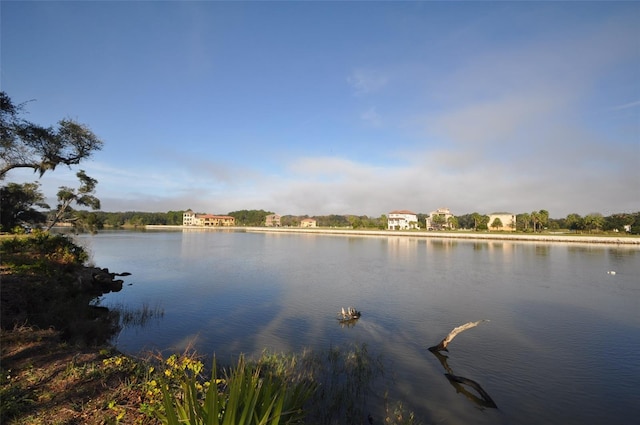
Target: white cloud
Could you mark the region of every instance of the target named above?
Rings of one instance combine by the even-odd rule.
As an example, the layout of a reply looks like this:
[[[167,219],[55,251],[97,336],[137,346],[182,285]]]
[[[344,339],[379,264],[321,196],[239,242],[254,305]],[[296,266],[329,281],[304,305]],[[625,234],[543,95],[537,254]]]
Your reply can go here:
[[[547,121],[552,120],[562,105],[562,100],[550,93],[524,93],[520,92],[509,96],[467,104],[461,107],[453,109],[426,119],[427,131],[439,138],[476,151],[493,144],[508,144],[513,147],[513,141],[527,139],[527,133]]]
[[[363,121],[374,127],[380,127],[382,124],[382,118],[378,113],[375,107],[371,107],[363,112],[360,116]]]
[[[609,109],[616,111],[614,110],[622,110],[629,109],[633,108],[640,107],[640,101],[636,101],[632,102],[615,106]]]
[[[350,76],[347,78],[347,82],[351,85],[356,95],[364,95],[378,91],[387,85],[388,81],[387,77],[383,75],[378,71],[361,69],[359,69],[352,72]]]

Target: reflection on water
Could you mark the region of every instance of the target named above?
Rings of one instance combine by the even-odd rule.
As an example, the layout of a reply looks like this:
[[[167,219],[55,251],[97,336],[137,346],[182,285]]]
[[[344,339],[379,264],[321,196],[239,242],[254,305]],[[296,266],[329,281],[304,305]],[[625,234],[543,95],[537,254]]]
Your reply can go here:
[[[299,352],[306,347],[322,349],[349,344],[365,344],[385,361],[386,386],[392,399],[402,400],[426,423],[471,424],[528,424],[551,423],[576,424],[629,423],[640,414],[636,393],[640,375],[640,250],[630,247],[423,239],[410,237],[368,237],[187,231],[183,232],[113,232],[81,237],[89,245],[96,265],[132,272],[132,286],[103,298],[102,305],[158,306],[164,313],[160,320],[151,320],[144,328],[129,327],[118,336],[118,348],[132,353],[145,349],[178,350],[191,341],[201,353],[214,353],[223,362],[241,353],[258,356],[265,348],[275,352]],[[456,338],[454,351],[443,365],[426,349],[459,324],[486,318],[492,321]],[[347,305],[356,305],[363,315],[354,326],[337,326],[335,313]],[[475,382],[499,408],[479,410],[484,398],[468,381]],[[463,380],[447,379],[445,373]]]

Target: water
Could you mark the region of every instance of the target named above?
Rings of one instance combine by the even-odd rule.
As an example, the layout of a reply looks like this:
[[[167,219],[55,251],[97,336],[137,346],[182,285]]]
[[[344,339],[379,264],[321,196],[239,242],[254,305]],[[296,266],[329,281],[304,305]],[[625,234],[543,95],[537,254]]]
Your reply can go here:
[[[103,297],[101,305],[162,310],[164,314],[143,326],[126,326],[115,341],[120,350],[131,353],[149,350],[180,352],[191,343],[200,353],[215,353],[218,359],[230,361],[240,353],[257,356],[265,349],[278,352],[298,352],[307,347],[321,350],[347,343],[366,343],[371,352],[382,356],[390,398],[404,401],[424,423],[465,424],[632,424],[640,417],[640,249],[631,247],[424,239],[408,237],[372,237],[253,233],[225,231],[121,232],[78,237],[90,250],[95,264],[115,272],[129,272],[123,291]],[[460,392],[444,377],[446,371],[478,382],[499,408],[482,408],[474,391]],[[481,319],[490,320],[455,337],[443,363],[428,350],[458,325]],[[364,313],[354,327],[340,327],[335,312],[352,304]]]

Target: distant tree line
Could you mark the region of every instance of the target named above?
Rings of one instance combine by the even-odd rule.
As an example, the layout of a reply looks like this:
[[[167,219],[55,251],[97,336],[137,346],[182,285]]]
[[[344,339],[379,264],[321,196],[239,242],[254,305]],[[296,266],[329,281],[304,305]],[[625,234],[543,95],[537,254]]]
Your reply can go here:
[[[266,216],[275,213],[271,212],[262,210],[238,210],[240,211],[229,212],[227,215],[234,217],[236,225],[241,226],[260,226],[264,225]]]
[[[640,234],[640,212],[632,213],[618,213],[608,216],[595,212],[584,216],[575,213],[569,214],[566,218],[552,219],[546,209],[527,213],[516,214],[516,231],[528,233],[547,231],[569,230],[577,233],[624,232],[628,229],[630,234]],[[79,230],[97,230],[107,228],[134,227],[143,227],[147,225],[182,225],[183,210],[163,212],[111,212],[75,210],[69,207],[60,220],[72,223]],[[38,185],[33,183],[17,184],[12,183],[0,188],[2,203],[0,210],[2,214],[2,231],[8,231],[21,224],[42,225],[48,215],[35,207],[42,207],[44,198],[38,190]],[[387,229],[387,216],[371,217],[367,216],[330,214],[314,216],[304,215],[281,215],[281,227],[299,227],[301,221],[307,218],[316,219],[318,227],[365,229]],[[507,223],[489,223],[489,216],[474,212],[453,217],[449,219],[448,225],[455,229],[486,231]],[[237,226],[264,226],[266,216],[275,213],[261,209],[232,211],[226,214],[235,218]],[[420,213],[417,218],[423,229],[428,214]]]
[[[284,227],[296,227],[300,226],[300,222],[305,219],[310,218],[315,219],[319,227],[340,228],[369,229],[387,229],[387,219],[385,214],[379,217],[371,217],[364,215],[360,216],[356,215],[339,215],[333,214],[331,215],[314,216],[302,215],[285,215],[281,217],[281,225]]]
[[[595,233],[600,232],[624,232],[629,228],[629,233],[640,234],[640,212],[632,213],[618,213],[608,216],[604,216],[599,213],[590,213],[583,217],[576,213],[569,214],[566,218],[553,219],[545,209],[528,213],[521,213],[516,215],[516,231],[528,233],[534,232],[568,230],[579,232]],[[475,213],[456,216],[460,228],[479,230],[488,230],[496,226],[489,222],[489,216]]]

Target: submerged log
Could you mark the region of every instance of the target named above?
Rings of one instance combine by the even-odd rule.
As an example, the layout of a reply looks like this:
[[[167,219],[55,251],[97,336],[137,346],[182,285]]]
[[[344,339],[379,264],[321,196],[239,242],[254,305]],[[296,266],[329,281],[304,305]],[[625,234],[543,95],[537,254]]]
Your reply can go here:
[[[464,394],[470,400],[481,407],[490,408],[497,408],[496,404],[489,395],[476,381],[463,377],[454,374],[447,361],[448,357],[442,354],[441,351],[448,351],[447,346],[459,333],[477,326],[482,322],[489,321],[485,319],[474,322],[470,322],[455,328],[436,346],[429,347],[429,349],[436,357],[439,360],[445,371],[445,375],[451,385],[455,388],[457,392]],[[464,388],[463,385],[472,388],[477,392],[478,396]]]
[[[486,408],[497,408],[496,404],[486,391],[476,381],[457,375],[455,375],[452,369],[448,364],[448,357],[437,351],[432,351],[432,354],[439,360],[445,371],[444,375],[448,380],[451,385],[455,388],[458,393],[461,393],[468,399],[478,406]],[[476,391],[477,395],[463,387],[463,385],[470,387]]]
[[[432,351],[432,353],[440,362],[445,371],[445,373],[453,374],[452,370],[448,364],[448,357],[442,354],[441,352],[437,351]]]
[[[474,322],[469,322],[453,329],[438,345],[427,348],[432,352],[441,351],[448,351],[447,347],[450,342],[460,333],[466,330],[470,329],[479,325],[480,323],[490,321],[485,319]]]
[[[496,404],[485,390],[476,382],[470,379],[448,373],[445,373],[445,375],[450,382],[454,385],[458,391],[464,394],[469,399],[475,403],[481,406],[491,408],[497,408]],[[455,384],[460,384],[468,386],[474,389],[480,396],[479,398]]]

